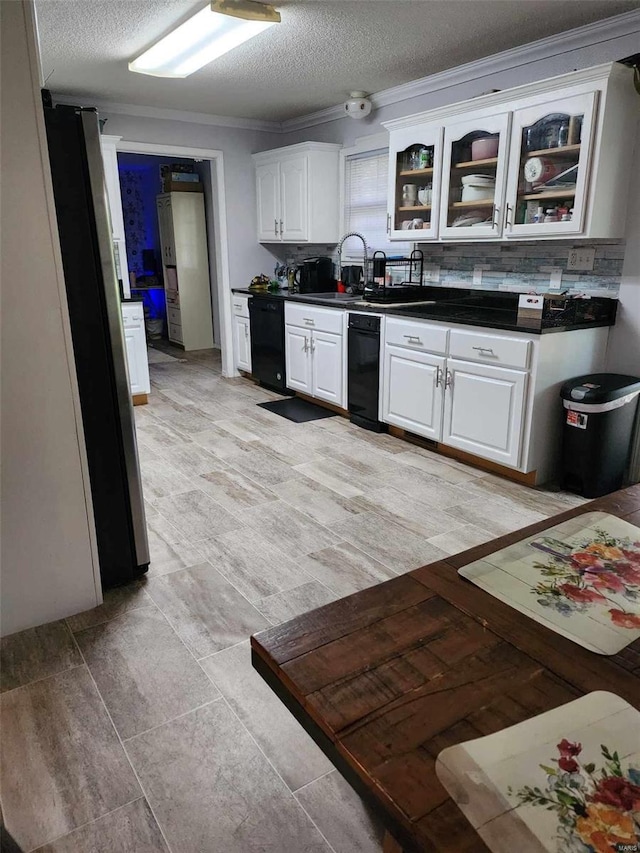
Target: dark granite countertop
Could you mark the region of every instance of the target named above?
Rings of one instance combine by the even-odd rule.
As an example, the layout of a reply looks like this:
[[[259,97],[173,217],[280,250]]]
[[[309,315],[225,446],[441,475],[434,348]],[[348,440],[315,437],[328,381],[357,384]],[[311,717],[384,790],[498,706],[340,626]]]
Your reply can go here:
[[[545,306],[541,319],[519,320],[517,302],[519,294],[454,288],[424,287],[425,301],[400,304],[396,303],[374,303],[365,301],[363,297],[344,294],[289,294],[287,290],[274,292],[266,291],[257,292],[246,289],[234,288],[232,292],[257,298],[273,298],[296,302],[359,312],[375,313],[461,325],[500,329],[533,334],[542,334],[610,326],[615,323],[617,300],[601,297],[585,300],[547,294],[545,298]]]

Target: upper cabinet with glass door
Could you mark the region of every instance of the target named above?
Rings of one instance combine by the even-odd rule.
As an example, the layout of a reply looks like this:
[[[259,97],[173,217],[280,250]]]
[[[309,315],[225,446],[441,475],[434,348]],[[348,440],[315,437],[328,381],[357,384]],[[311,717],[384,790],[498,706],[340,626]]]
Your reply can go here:
[[[390,134],[389,179],[387,229],[390,239],[424,241],[438,237],[438,214],[442,153],[442,127],[427,125],[399,131]],[[420,232],[414,235],[407,232]]]
[[[589,180],[590,152],[595,117],[596,91],[514,111],[504,236],[580,234],[584,231]]]
[[[414,192],[404,185],[433,179],[433,207],[438,177],[435,154],[433,176],[421,175],[411,158],[413,146],[428,147],[429,132],[438,133],[445,127],[442,155],[441,197],[438,218],[434,208],[429,223],[429,238],[439,240],[554,239],[571,237],[624,239],[627,227],[626,213],[640,100],[634,87],[632,70],[616,62],[532,83],[383,123],[390,133],[392,175],[390,179],[389,207],[392,235],[401,235],[411,212],[427,220],[407,202]],[[402,165],[402,153],[409,156],[409,166]],[[424,189],[415,207],[429,196]]]
[[[441,212],[441,236],[461,240],[500,236],[502,228],[502,213],[508,150],[509,112],[454,123],[445,128]]]

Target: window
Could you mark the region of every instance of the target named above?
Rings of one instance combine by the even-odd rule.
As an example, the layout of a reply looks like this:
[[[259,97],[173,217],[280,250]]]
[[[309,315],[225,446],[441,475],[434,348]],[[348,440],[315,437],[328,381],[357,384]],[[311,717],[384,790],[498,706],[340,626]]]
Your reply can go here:
[[[413,243],[390,242],[387,233],[388,152],[387,148],[348,156],[345,161],[345,188],[344,192],[345,206],[344,212],[345,232],[356,231],[363,235],[372,251],[381,250],[391,255],[405,255],[413,249]],[[345,246],[344,257],[348,258],[351,251],[354,257],[361,257],[361,252],[354,239],[353,245],[349,240]]]

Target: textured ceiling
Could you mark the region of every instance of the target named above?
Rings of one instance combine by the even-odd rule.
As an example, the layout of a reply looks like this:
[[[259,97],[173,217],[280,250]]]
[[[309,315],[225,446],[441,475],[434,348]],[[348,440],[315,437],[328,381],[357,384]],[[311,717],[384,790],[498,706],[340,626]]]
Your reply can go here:
[[[376,92],[586,23],[638,8],[638,0],[283,0],[273,3],[281,12],[283,22],[185,79],[159,79],[129,72],[126,63],[179,23],[206,4],[190,0],[36,0],[43,65],[48,88],[57,93],[132,104],[201,112],[210,114],[281,121],[341,103],[351,90]]]

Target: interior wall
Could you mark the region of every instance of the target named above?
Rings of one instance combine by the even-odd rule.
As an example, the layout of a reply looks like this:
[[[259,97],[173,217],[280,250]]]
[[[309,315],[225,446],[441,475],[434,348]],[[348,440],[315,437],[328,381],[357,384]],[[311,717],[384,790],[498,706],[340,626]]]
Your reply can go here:
[[[6,635],[93,607],[101,602],[82,428],[51,185],[39,87],[40,83],[31,3],[0,3],[2,99],[1,150],[2,204],[2,380],[1,399],[2,427],[2,575],[1,634]]]
[[[640,120],[636,139],[634,163],[629,176],[630,182],[630,191],[627,224],[626,249],[618,297],[620,301],[616,323],[610,333],[607,367],[610,371],[640,376]]]

